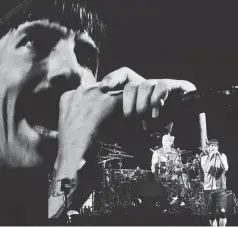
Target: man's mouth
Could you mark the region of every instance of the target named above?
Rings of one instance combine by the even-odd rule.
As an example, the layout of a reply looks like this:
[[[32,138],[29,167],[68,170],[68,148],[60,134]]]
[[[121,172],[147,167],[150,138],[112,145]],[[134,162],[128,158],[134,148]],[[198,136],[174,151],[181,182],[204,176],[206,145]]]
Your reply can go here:
[[[42,126],[36,125],[32,127],[34,128],[34,130],[41,135],[47,137],[54,138],[58,138],[58,131],[56,130],[50,130]]]
[[[39,135],[50,138],[57,138],[58,134],[58,126],[59,110],[59,106],[60,96],[63,94],[60,91],[52,88],[48,88],[40,91],[34,92],[34,90],[31,94],[27,95],[22,95],[19,101],[17,106],[18,118],[20,112],[20,119],[25,119],[29,126],[36,131]]]

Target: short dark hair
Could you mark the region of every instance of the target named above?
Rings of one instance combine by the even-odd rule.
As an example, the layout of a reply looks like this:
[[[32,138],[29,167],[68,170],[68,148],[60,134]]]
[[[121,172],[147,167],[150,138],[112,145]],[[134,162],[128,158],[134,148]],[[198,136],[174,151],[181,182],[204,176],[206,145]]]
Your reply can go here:
[[[70,29],[75,30],[87,31],[94,41],[98,44],[104,35],[105,30],[105,26],[103,22],[99,19],[97,11],[99,1],[89,0],[25,0],[11,10],[0,19],[0,30],[1,36],[5,35],[9,30],[16,28],[21,24],[27,21],[31,21],[43,19],[47,19],[51,22],[57,22],[66,27]]]
[[[216,144],[219,148],[219,144],[218,140],[214,139],[210,139],[212,140],[207,141],[207,145]]]

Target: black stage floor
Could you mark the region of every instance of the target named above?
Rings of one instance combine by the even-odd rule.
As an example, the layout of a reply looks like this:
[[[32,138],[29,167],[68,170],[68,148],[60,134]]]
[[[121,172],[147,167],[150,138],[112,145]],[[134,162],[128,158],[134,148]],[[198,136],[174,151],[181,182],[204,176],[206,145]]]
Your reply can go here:
[[[177,226],[208,226],[207,220],[205,216],[197,215],[193,215],[189,212],[185,212],[182,214],[162,214],[159,210],[155,209],[144,209],[138,208],[140,209],[133,209],[126,211],[125,210],[121,211],[120,210],[112,212],[111,214],[86,214],[72,217],[72,225],[93,225],[97,226],[102,225],[141,225],[149,225],[154,226],[152,225]],[[238,226],[238,215],[228,214],[228,220],[227,225],[232,226]]]

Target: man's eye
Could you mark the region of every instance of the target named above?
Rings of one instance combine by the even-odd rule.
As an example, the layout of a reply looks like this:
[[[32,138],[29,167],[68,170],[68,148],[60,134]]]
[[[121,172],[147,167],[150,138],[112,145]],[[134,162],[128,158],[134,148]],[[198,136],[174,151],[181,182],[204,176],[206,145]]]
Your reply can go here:
[[[29,40],[25,42],[24,46],[30,49],[36,47],[36,44],[34,40]]]
[[[18,43],[16,47],[19,48],[25,46],[27,47],[31,47],[33,45],[34,41],[33,39],[27,36],[23,38],[22,38],[20,42]]]
[[[21,47],[24,46],[29,48],[33,48],[36,51],[42,51],[51,50],[54,46],[56,44],[54,44],[48,40],[45,39],[41,37],[31,37],[27,36],[22,39],[17,46],[17,47]]]
[[[96,49],[90,45],[86,43],[78,43],[75,47],[74,51],[77,58],[78,63],[83,66],[88,68],[94,73],[95,73],[97,65],[97,61],[98,55],[97,49]]]
[[[26,47],[28,50],[29,48],[30,53],[33,54],[36,60],[39,60],[47,57],[54,48],[59,40],[57,37],[38,35],[35,35],[31,36],[27,36],[25,37],[18,43],[17,48],[24,47]]]

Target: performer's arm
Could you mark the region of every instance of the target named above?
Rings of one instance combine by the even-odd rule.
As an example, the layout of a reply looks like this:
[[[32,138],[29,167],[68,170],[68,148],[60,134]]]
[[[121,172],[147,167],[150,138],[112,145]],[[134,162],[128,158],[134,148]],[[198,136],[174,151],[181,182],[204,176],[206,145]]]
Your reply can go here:
[[[201,159],[201,166],[204,172],[208,172],[211,166],[211,161],[210,163],[211,159],[207,154],[205,157],[204,155]]]
[[[222,154],[222,156],[219,152],[220,163],[221,161],[221,167],[224,171],[228,171],[228,167],[229,169],[227,158],[225,154]]]

